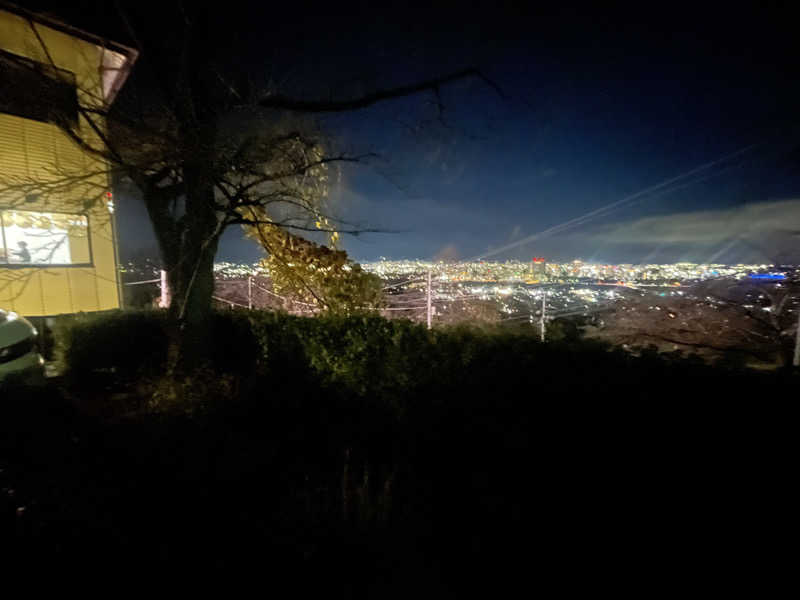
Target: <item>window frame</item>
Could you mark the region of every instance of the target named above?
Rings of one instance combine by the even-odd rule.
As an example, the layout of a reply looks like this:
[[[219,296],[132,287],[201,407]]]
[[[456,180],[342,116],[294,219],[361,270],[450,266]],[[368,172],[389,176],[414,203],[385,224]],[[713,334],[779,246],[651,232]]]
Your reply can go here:
[[[53,214],[77,216],[86,218],[86,233],[87,237],[89,261],[78,263],[16,263],[8,262],[8,257],[6,253],[5,262],[0,261],[0,269],[37,269],[60,268],[94,268],[94,260],[91,230],[91,218],[88,212],[58,211],[60,210],[42,210],[20,209],[16,207],[0,206],[0,240],[3,250],[8,254],[8,247],[6,242],[5,227],[3,216],[5,212],[12,211],[24,213],[45,214]]]

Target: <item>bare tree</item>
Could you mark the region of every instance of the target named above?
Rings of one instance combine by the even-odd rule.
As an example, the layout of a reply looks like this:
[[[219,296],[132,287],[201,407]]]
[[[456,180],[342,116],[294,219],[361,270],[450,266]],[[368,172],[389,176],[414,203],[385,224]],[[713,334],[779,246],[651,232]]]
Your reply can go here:
[[[155,234],[173,298],[172,314],[196,332],[202,331],[210,306],[214,287],[213,264],[221,234],[231,225],[277,227],[296,232],[320,231],[337,234],[348,229],[334,224],[325,202],[327,169],[334,163],[362,162],[371,155],[340,152],[308,115],[363,109],[383,101],[429,92],[441,109],[440,88],[454,81],[471,77],[486,79],[473,68],[405,85],[338,99],[292,97],[272,89],[256,91],[246,70],[223,69],[216,42],[223,34],[215,29],[212,11],[166,3],[156,23],[149,12],[138,17],[117,5],[119,14],[141,55],[133,80],[110,111],[78,89],[78,121],[59,119],[54,122],[84,153],[92,167],[56,173],[46,181],[27,180],[8,183],[46,193],[61,187],[88,185],[98,173],[109,171],[114,180],[131,182],[142,196]],[[88,202],[100,201],[97,194],[87,194]]]

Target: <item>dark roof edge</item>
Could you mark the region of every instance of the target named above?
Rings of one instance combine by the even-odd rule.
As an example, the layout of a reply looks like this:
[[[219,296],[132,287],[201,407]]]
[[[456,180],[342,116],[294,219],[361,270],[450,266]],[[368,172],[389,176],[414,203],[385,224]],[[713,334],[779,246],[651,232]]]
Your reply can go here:
[[[124,55],[133,63],[138,56],[139,52],[132,48],[92,33],[82,30],[49,16],[36,13],[5,0],[0,0],[0,8],[7,11],[32,20],[53,29],[102,47],[106,48]]]
[[[125,81],[139,54],[138,50],[77,28],[51,17],[36,13],[5,0],[0,0],[0,9],[34,21],[55,30],[123,55],[127,59],[115,82],[110,97],[106,100],[110,104]]]

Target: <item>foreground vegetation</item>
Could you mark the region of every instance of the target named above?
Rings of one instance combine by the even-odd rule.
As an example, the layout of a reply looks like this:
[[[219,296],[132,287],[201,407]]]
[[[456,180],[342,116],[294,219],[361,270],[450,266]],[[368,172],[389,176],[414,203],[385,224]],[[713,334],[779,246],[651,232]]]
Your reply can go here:
[[[215,316],[205,361],[193,374],[168,373],[170,328],[161,312],[81,316],[62,323],[55,342],[65,375],[58,388],[14,393],[0,404],[0,480],[6,563],[24,567],[73,570],[87,567],[124,575],[146,563],[147,577],[188,571],[261,578],[340,595],[392,596],[511,589],[535,576],[570,583],[634,583],[627,574],[658,577],[679,552],[683,563],[709,565],[709,553],[733,562],[770,560],[771,552],[760,546],[755,558],[744,519],[754,492],[772,495],[784,446],[782,408],[797,383],[793,373],[763,375],[652,353],[638,357],[572,339],[545,344],[522,332],[460,328],[428,331],[411,323],[364,316],[306,319],[271,313],[220,313]],[[707,544],[692,543],[700,531]]]

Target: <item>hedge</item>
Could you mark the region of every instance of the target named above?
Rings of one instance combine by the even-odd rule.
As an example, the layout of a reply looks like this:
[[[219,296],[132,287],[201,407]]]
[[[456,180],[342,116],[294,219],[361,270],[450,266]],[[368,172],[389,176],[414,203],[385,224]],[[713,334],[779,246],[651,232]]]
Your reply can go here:
[[[323,387],[355,397],[380,399],[399,409],[409,396],[421,389],[463,383],[470,377],[469,372],[496,359],[497,349],[520,344],[519,354],[535,352],[539,345],[533,337],[504,333],[488,333],[464,327],[429,330],[406,320],[388,320],[375,315],[335,316],[308,318],[273,312],[249,311],[226,311],[214,313],[205,355],[207,365],[219,372],[237,374],[257,372],[276,383],[315,380]],[[61,317],[55,330],[57,358],[66,376],[83,376],[100,371],[112,371],[122,379],[164,373],[169,341],[167,316],[163,311],[113,311],[107,313]]]
[[[312,395],[321,389],[329,397],[344,397],[382,406],[399,415],[413,408],[414,402],[422,402],[427,410],[438,403],[460,411],[452,402],[453,396],[469,396],[473,407],[488,402],[510,403],[573,398],[616,397],[628,400],[682,398],[686,393],[713,398],[730,386],[737,386],[726,370],[708,368],[688,360],[645,353],[638,358],[597,343],[571,340],[541,344],[536,336],[500,330],[489,332],[463,327],[438,328],[430,331],[407,320],[388,320],[374,315],[338,316],[308,318],[261,311],[229,311],[214,313],[202,368],[230,376],[260,376],[258,385],[247,386],[261,396],[279,388]],[[80,315],[60,320],[56,332],[58,356],[67,376],[81,376],[112,369],[116,377],[129,378],[163,374],[168,348],[168,323],[165,313],[157,311],[117,311],[99,315]],[[741,374],[750,383],[756,384],[757,376]]]
[[[166,328],[166,313],[159,311],[110,311],[105,313],[81,314],[58,317],[54,330],[56,362],[64,374],[70,377],[83,377],[99,371],[113,371],[121,376],[128,377],[155,373],[166,363],[168,343]]]

